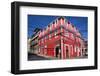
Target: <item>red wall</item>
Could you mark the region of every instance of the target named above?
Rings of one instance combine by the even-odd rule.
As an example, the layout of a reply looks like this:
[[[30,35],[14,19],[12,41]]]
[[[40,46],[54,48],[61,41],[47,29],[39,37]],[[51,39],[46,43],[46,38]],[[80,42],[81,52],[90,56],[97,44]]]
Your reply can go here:
[[[69,37],[67,37],[64,35],[65,31],[65,29],[70,29],[68,30],[75,31],[76,31],[75,28],[72,28],[71,24],[67,22],[66,24],[64,19],[60,19],[55,22],[58,22],[53,24],[49,25],[51,26],[47,28],[49,29],[44,31],[44,35],[43,36],[43,31],[40,33],[39,38],[40,38],[39,41],[39,47],[43,46],[43,49],[40,48],[40,53],[44,55],[51,56],[55,56],[54,51],[54,49],[57,44],[61,44],[61,42],[58,42],[58,43],[56,42],[60,40],[61,41],[61,37],[63,37],[63,50],[61,49],[63,52],[62,56],[63,54],[62,58],[63,57],[64,60],[66,57],[66,53],[64,45],[67,44],[68,45],[72,45],[72,50],[69,46],[70,50],[70,57],[72,57],[72,58],[77,56],[77,52],[75,52],[75,46],[78,46],[80,49],[81,44],[80,46],[81,42],[75,37],[73,38],[71,37],[71,33],[69,33]],[[57,29],[57,32],[58,33],[64,32],[61,34],[63,35],[57,35],[57,37],[55,37],[55,32],[54,32],[51,34],[51,38],[50,39],[46,39],[44,38],[46,37],[42,38],[44,36],[46,36],[46,34],[50,33],[50,27],[52,28],[51,31],[56,30],[54,29]],[[63,27],[64,27],[66,28],[61,30],[63,31],[60,30],[62,29],[58,29],[57,28],[62,26],[61,25],[61,23]],[[79,57],[81,55],[80,51],[79,53]],[[45,44],[47,46],[45,49]],[[48,35],[47,35],[48,37],[50,36]],[[76,38],[77,39],[77,43],[76,40]],[[56,23],[56,27],[55,26],[55,25]],[[41,34],[42,32],[42,36]],[[43,38],[43,42],[42,41]]]

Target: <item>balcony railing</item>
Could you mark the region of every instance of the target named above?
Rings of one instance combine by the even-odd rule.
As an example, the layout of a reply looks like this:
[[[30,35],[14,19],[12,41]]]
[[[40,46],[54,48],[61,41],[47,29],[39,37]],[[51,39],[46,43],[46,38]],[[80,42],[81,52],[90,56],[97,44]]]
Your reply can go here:
[[[36,41],[32,41],[31,44],[32,46],[33,44],[33,46],[38,44],[38,40],[34,40]]]

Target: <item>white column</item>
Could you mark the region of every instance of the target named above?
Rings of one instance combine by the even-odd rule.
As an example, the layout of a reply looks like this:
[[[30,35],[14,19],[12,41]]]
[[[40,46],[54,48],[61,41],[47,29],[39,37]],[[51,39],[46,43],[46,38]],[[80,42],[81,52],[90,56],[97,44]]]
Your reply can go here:
[[[69,55],[69,59],[71,57],[70,54],[70,44],[68,47],[69,52],[68,50]]]
[[[56,21],[54,24],[54,25],[56,29]]]
[[[82,55],[82,45],[81,48],[80,52],[81,50],[81,57]]]
[[[79,46],[78,48],[78,52],[77,56],[79,56]]]
[[[61,26],[62,24],[62,18],[61,20]]]
[[[63,60],[63,37],[61,37],[61,57]]]

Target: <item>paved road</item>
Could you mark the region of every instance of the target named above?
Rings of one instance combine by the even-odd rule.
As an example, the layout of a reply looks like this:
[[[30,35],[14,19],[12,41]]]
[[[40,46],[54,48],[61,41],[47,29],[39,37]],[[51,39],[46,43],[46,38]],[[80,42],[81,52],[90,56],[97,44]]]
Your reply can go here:
[[[51,59],[47,58],[35,55],[36,54],[30,54],[28,55],[28,59],[29,61],[36,60],[49,60]]]
[[[28,59],[29,61],[38,60],[51,60],[53,59],[42,57],[43,56],[39,56],[35,54],[30,54],[28,55]],[[88,58],[87,55],[86,57],[82,57],[72,58],[67,58],[70,59],[79,59]]]

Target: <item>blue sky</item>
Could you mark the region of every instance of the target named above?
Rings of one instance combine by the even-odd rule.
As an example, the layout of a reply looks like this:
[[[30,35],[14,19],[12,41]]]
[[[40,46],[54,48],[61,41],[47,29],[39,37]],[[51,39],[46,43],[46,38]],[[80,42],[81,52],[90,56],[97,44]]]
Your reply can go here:
[[[40,15],[28,15],[28,37],[31,37],[35,28],[39,28],[43,29],[45,27],[54,20],[58,17],[60,16],[54,16]],[[87,33],[88,29],[87,31],[88,27],[88,18],[86,17],[81,17],[69,16],[65,16],[65,18],[71,22],[80,32],[85,40],[87,40],[88,32]]]

